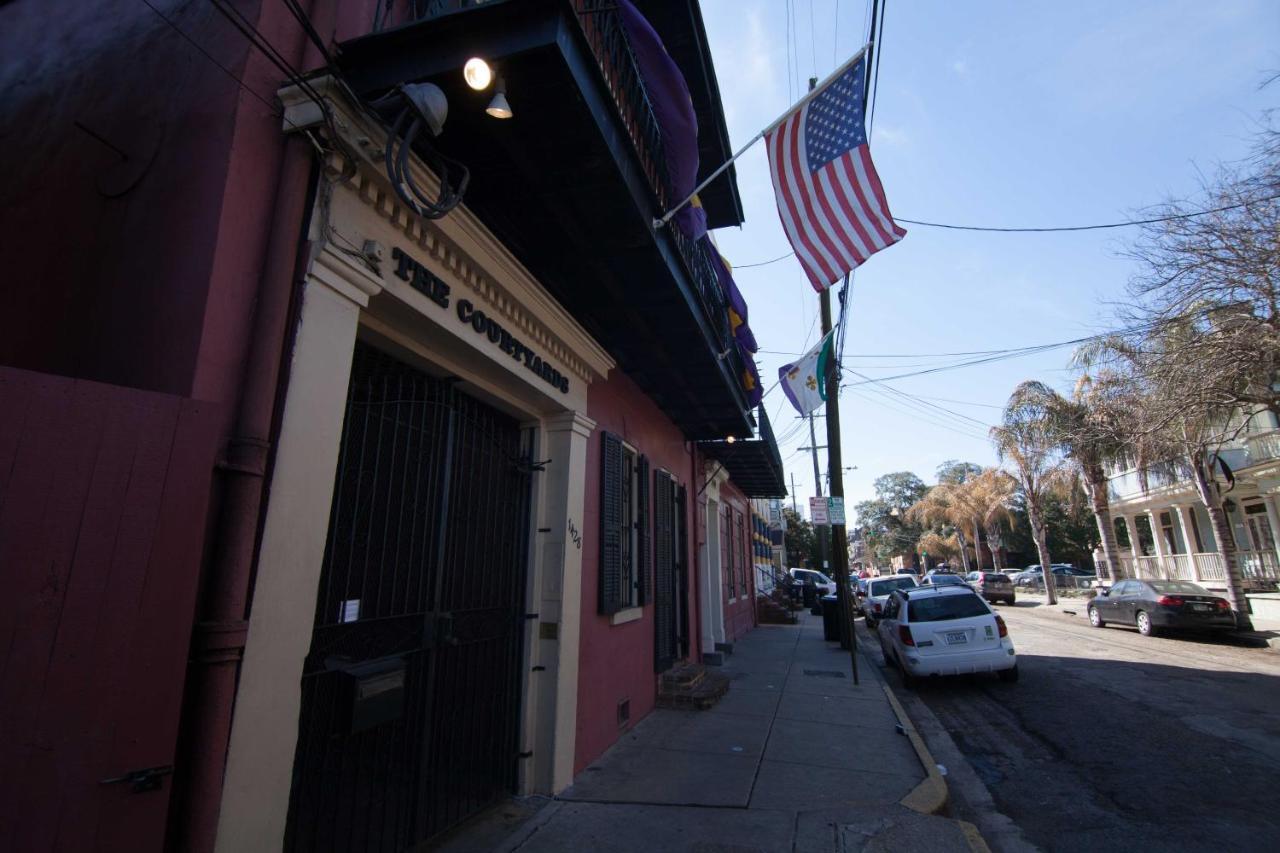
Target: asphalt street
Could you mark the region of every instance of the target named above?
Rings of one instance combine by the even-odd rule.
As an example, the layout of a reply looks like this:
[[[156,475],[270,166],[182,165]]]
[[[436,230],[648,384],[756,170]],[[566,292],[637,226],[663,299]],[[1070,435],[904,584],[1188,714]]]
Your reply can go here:
[[[1280,653],[1226,639],[1203,639],[1190,636],[1143,638],[1132,628],[1091,629],[1083,615],[1069,616],[1022,600],[1017,607],[1001,607],[1019,654],[1020,683],[1002,684],[993,676],[929,680],[913,692],[897,689],[941,764],[948,760],[954,811],[981,827],[994,850],[1022,850],[1031,846],[1050,851],[1151,850],[1280,850]],[[868,654],[883,666],[877,642],[862,632]]]

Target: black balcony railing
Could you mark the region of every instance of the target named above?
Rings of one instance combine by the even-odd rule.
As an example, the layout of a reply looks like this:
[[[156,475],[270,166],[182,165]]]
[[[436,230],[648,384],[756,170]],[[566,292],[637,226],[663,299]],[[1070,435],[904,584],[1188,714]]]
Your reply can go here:
[[[616,0],[572,0],[576,16],[631,145],[631,149],[651,191],[652,213],[658,216],[682,199],[674,197],[667,168],[662,133],[629,39],[618,12]],[[740,381],[745,367],[732,339],[726,300],[720,286],[709,250],[704,242],[691,240],[672,223],[664,227],[676,249],[689,279],[693,284],[700,307],[711,329],[717,351],[727,362],[736,382]],[[416,20],[424,20],[498,2],[502,0],[410,0],[410,13]]]

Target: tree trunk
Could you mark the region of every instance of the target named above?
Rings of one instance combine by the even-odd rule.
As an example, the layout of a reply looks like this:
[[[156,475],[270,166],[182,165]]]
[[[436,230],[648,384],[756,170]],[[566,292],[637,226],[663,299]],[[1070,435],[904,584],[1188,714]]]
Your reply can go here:
[[[1004,568],[1000,551],[1002,547],[1002,537],[998,521],[992,526],[988,526],[986,530],[987,538],[987,544],[992,560],[992,564],[993,570],[999,572]]]
[[[1085,480],[1089,493],[1093,512],[1098,526],[1104,558],[1106,565],[1100,568],[1099,574],[1114,582],[1124,576],[1118,557],[1118,545],[1116,541],[1114,524],[1110,513],[1106,479],[1105,475],[1100,478],[1086,476]]]
[[[959,546],[959,552],[964,573],[967,574],[970,570],[967,549],[966,539],[961,527],[956,527],[956,536]]]
[[[1041,568],[1046,590],[1046,602],[1051,605],[1057,603],[1051,559],[1047,543],[1047,529],[1040,512],[1038,501],[1031,499],[1030,490],[1028,490],[1027,510],[1038,555],[1041,562]]]
[[[1199,496],[1207,511],[1224,565],[1229,600],[1236,613],[1237,625],[1246,631],[1252,628],[1248,600],[1244,592],[1243,579],[1234,538],[1226,512],[1222,508],[1223,497],[1220,487],[1211,474],[1206,475],[1199,453],[1190,458],[1193,482]]]

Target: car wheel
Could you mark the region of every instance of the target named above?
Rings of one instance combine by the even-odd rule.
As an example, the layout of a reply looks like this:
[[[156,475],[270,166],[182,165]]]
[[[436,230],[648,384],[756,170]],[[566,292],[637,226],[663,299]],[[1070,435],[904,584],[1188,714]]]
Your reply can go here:
[[[906,668],[899,661],[898,667],[902,682],[903,687],[908,690],[913,690],[917,687],[918,680],[915,676],[911,675]]]
[[[1091,625],[1095,628],[1101,628],[1105,626],[1105,623],[1096,607],[1090,606],[1088,609],[1088,617]]]
[[[1019,676],[1019,671],[1016,663],[1015,666],[1011,668],[998,671],[997,675],[1002,682],[1009,683],[1017,683]]]
[[[1136,618],[1136,622],[1139,633],[1144,636],[1152,637],[1158,635],[1158,629],[1153,625],[1149,616],[1145,611],[1138,611]]]

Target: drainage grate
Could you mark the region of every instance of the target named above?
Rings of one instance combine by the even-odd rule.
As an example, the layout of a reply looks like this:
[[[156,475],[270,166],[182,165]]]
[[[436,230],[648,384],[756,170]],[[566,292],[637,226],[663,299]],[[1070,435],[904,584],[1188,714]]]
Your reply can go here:
[[[845,677],[845,673],[842,671],[820,670],[804,669],[804,675],[809,676],[835,678],[841,678]]]

